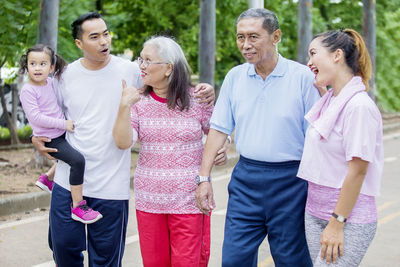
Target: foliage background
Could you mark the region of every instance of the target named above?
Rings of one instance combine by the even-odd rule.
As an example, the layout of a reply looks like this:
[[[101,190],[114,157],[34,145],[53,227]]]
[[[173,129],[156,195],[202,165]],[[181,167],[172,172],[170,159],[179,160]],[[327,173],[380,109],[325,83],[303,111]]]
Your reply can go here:
[[[199,12],[199,0],[181,0],[177,1],[157,0],[60,0],[58,52],[69,62],[81,56],[72,39],[69,26],[76,17],[84,12],[97,10],[103,14],[110,28],[113,38],[112,52],[116,54],[122,53],[128,48],[132,50],[135,57],[139,54],[143,43],[149,36],[164,34],[172,36],[180,43],[195,74],[198,70],[197,59],[198,52]],[[380,108],[384,111],[400,111],[400,60],[400,0],[376,1],[377,42],[376,95]],[[16,65],[18,59],[21,53],[36,42],[37,28],[40,5],[40,0],[2,0],[0,4],[0,35],[1,39],[0,48],[0,64]],[[225,75],[230,68],[244,61],[235,44],[235,21],[238,15],[248,7],[248,0],[216,0],[216,69],[215,78],[217,87],[221,84]],[[331,29],[350,28],[362,32],[362,2],[355,0],[313,0],[313,34]],[[297,24],[297,1],[291,0],[264,0],[264,6],[277,14],[283,34],[279,48],[279,52],[285,57],[296,60]]]

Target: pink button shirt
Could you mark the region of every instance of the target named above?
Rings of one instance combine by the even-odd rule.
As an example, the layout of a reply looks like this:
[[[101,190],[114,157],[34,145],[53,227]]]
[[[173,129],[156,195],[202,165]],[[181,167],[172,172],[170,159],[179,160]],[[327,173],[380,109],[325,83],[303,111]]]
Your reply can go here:
[[[332,89],[320,99],[305,117],[311,125],[307,128],[304,150],[298,174],[299,177],[319,185],[335,188],[341,188],[348,171],[348,162],[355,156],[369,162],[367,173],[361,189],[361,194],[372,196],[379,196],[383,164],[382,118],[378,108],[365,91],[365,87],[360,77],[356,76],[350,81],[334,99]]]

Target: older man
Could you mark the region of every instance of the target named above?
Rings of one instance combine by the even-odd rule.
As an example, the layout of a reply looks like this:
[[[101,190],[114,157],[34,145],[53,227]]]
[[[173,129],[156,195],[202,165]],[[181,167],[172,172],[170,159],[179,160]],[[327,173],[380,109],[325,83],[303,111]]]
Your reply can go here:
[[[305,238],[304,227],[304,212],[307,190],[307,184],[296,176],[303,149],[305,133],[307,126],[304,116],[319,97],[318,91],[313,85],[314,77],[310,70],[305,66],[282,57],[277,51],[277,45],[281,38],[278,19],[273,12],[265,9],[249,9],[241,14],[237,21],[237,32],[236,39],[238,47],[247,63],[235,67],[226,75],[211,121],[211,129],[206,142],[201,169],[197,180],[199,185],[196,194],[197,205],[206,215],[212,209],[214,203],[210,173],[217,150],[235,128],[235,140],[236,148],[240,155],[239,161],[234,170],[228,187],[229,197],[226,219],[222,258],[222,266],[257,266],[258,247],[267,235],[272,255],[276,266],[312,266]]]

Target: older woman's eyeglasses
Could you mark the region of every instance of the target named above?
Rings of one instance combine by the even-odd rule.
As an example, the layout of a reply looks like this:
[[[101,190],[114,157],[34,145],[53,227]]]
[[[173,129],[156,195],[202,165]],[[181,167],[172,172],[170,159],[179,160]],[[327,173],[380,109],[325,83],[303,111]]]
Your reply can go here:
[[[148,67],[151,64],[168,64],[168,62],[153,62],[148,59],[144,59],[140,57],[139,58],[138,56],[137,61],[140,67],[140,65],[143,65],[144,67]]]

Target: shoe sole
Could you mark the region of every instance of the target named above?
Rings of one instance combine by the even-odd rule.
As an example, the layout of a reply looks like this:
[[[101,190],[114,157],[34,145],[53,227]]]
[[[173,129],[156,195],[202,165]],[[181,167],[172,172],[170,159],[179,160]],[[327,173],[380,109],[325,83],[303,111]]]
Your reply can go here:
[[[102,218],[104,217],[100,214],[95,218],[91,220],[84,220],[76,215],[72,213],[71,216],[72,219],[76,221],[78,221],[85,224],[91,224],[101,219]]]
[[[51,194],[53,192],[51,191],[50,191],[48,187],[42,183],[38,181],[36,181],[35,185],[44,191],[45,191]]]

